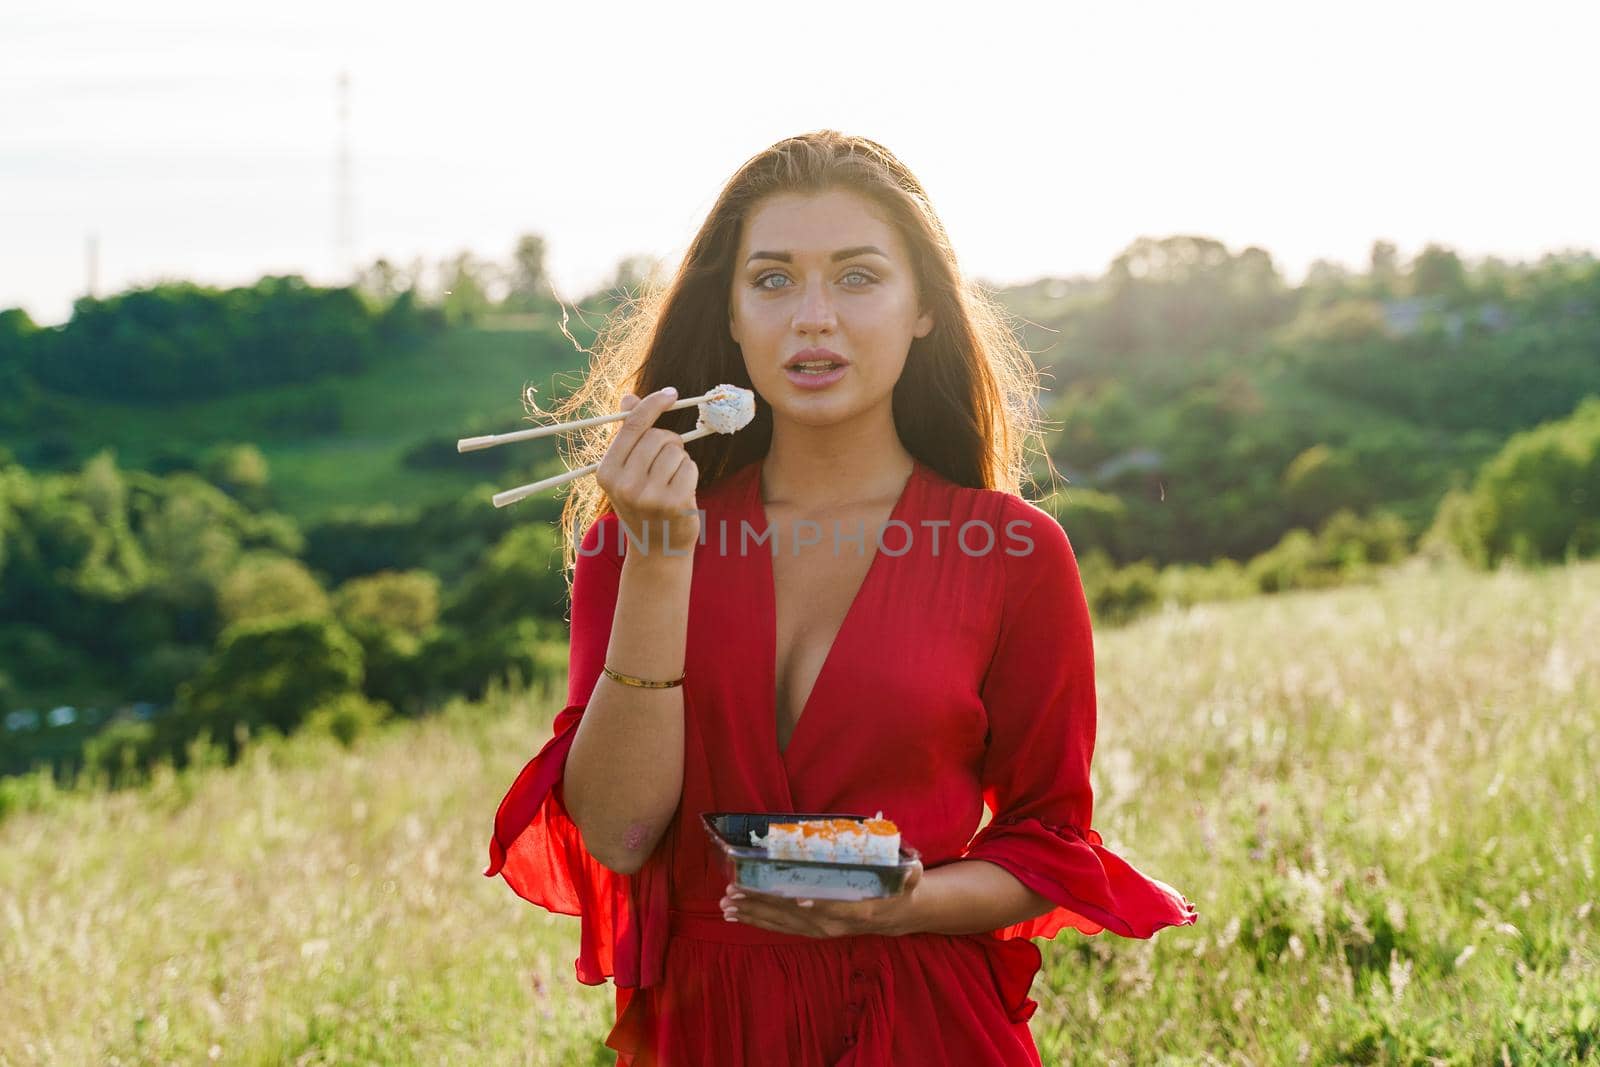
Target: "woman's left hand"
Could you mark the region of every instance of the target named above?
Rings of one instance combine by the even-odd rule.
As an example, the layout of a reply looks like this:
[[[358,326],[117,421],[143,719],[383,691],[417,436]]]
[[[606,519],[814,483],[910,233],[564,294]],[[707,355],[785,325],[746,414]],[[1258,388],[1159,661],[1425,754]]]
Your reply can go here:
[[[909,917],[912,912],[912,899],[922,878],[923,868],[919,861],[908,874],[902,891],[894,897],[855,901],[797,899],[762,893],[729,884],[720,903],[726,919],[777,932],[817,938],[830,938],[869,934],[896,935],[914,932]]]

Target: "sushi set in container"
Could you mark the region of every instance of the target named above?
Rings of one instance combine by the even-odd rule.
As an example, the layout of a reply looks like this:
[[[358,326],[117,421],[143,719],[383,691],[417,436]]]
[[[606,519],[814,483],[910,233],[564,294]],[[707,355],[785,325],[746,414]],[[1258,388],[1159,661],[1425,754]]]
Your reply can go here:
[[[724,856],[733,885],[767,894],[796,898],[854,901],[896,896],[920,858],[916,850],[903,846],[896,824],[881,817],[832,814],[724,812],[701,815],[707,833]]]

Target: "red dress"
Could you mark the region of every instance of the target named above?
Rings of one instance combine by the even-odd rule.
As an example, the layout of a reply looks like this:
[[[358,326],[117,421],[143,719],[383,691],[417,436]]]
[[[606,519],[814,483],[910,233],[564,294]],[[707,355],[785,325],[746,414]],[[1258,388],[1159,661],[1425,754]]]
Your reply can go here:
[[[757,460],[697,494],[704,515],[691,586],[686,654],[684,788],[674,821],[637,875],[616,875],[590,857],[562,804],[560,784],[567,752],[605,658],[625,548],[618,517],[609,511],[586,531],[574,576],[568,705],[555,718],[552,738],[524,768],[498,808],[486,875],[500,874],[520,896],[551,911],[582,916],[577,980],[591,985],[614,978],[619,1017],[606,1042],[622,1064],[982,1065],[1040,1062],[1027,1023],[1037,1005],[1027,995],[1042,958],[1032,939],[1066,929],[1146,939],[1163,926],[1193,924],[1198,913],[1179,891],[1142,873],[1103,847],[1091,824],[1090,762],[1097,724],[1090,620],[1074,555],[1064,531],[1048,513],[1012,494],[961,487],[917,461],[784,751],[777,749],[773,540],[756,541],[768,528]],[[986,934],[810,939],[725,922],[717,905],[729,878],[698,821],[702,811],[886,813],[929,868],[970,857],[994,863],[1058,906],[1042,917]],[[858,548],[841,531],[838,551],[875,551],[870,532]],[[993,819],[978,830],[985,802]]]

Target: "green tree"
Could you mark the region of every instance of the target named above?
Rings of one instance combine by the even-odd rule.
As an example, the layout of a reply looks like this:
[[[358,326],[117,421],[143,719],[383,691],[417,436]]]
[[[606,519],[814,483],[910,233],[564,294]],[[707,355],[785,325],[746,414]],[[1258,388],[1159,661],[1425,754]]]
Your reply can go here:
[[[492,264],[480,259],[468,251],[462,251],[444,264],[441,273],[443,284],[441,303],[446,322],[455,325],[472,325],[482,320],[492,306],[491,289],[496,284],[495,268]]]
[[[1080,552],[1096,549],[1116,555],[1126,550],[1127,506],[1115,495],[1081,487],[1076,488],[1068,486],[1040,502],[1040,506],[1051,513],[1068,534],[1074,549]]]
[[[140,781],[154,756],[156,733],[154,724],[131,719],[119,719],[108,724],[84,743],[83,769],[91,777],[103,775],[111,786],[133,785]]]
[[[534,234],[525,234],[519,238],[513,253],[508,290],[503,304],[508,310],[524,312],[533,311],[549,303],[546,258],[547,250],[544,238]]]
[[[1397,295],[1400,275],[1400,262],[1398,248],[1394,243],[1386,240],[1375,240],[1371,247],[1369,254],[1369,282],[1375,296],[1385,298]]]
[[[405,572],[388,572],[352,579],[340,587],[334,595],[335,610],[342,624],[362,646],[366,672],[364,692],[410,715],[419,712],[433,695],[434,684],[427,676],[423,653],[429,641],[437,635],[439,610],[439,579],[427,571],[416,570]]]
[[[1430,243],[1413,261],[1410,275],[1412,292],[1419,296],[1437,296],[1447,298],[1457,298],[1467,294],[1467,275],[1463,263],[1455,252],[1443,246]]]
[[[621,305],[638,295],[647,283],[660,282],[665,265],[659,258],[642,254],[626,256],[619,260],[611,278],[599,290],[584,297],[580,303],[587,308],[592,308],[603,312]]]
[[[1083,333],[1099,359],[1113,364],[1127,357],[1158,358],[1165,362],[1192,358],[1224,345],[1233,348],[1248,345],[1292,315],[1296,298],[1288,291],[1268,252],[1251,246],[1236,255],[1215,239],[1185,235],[1156,239],[1142,236],[1114,259],[1104,280],[1102,301],[1089,312]]]
[[[1052,458],[1063,468],[1086,476],[1119,453],[1139,442],[1143,412],[1126,383],[1117,379],[1098,379],[1094,381],[1076,384],[1068,390],[1054,414],[1061,423],[1061,431],[1049,447]]]
[[[1587,555],[1600,550],[1600,396],[1590,396],[1566,419],[1556,420],[1512,436],[1503,449],[1484,466],[1473,488],[1473,503],[1481,538],[1491,564],[1508,555],[1527,562],[1560,560],[1570,554]]]
[[[357,288],[381,306],[389,305],[413,288],[415,281],[405,269],[392,263],[386,258],[381,257],[359,272],[356,284]]]
[[[1354,280],[1353,274],[1344,264],[1320,257],[1310,264],[1302,284],[1302,294],[1316,303],[1321,304],[1333,302],[1350,294]]]
[[[392,710],[386,703],[370,700],[358,693],[348,692],[339,695],[313,709],[306,718],[302,729],[332,736],[348,749],[358,737],[375,731],[391,716]]]
[[[22,308],[0,310],[0,430],[26,425],[27,409],[37,402],[37,388],[27,372],[39,342],[39,328]]]
[[[37,335],[25,347],[30,378],[59,393],[139,403],[155,403],[207,397],[260,386],[313,380],[327,375],[353,373],[368,366],[378,344],[378,314],[354,288],[318,288],[296,275],[264,277],[251,286],[223,290],[182,282],[170,282],[101,299],[81,298],[65,328]]]
[[[466,579],[459,593],[445,609],[444,620],[475,632],[486,631],[527,617],[555,618],[561,616],[567,591],[560,564],[560,549],[554,527],[545,523],[515,527],[498,541]]]
[[[358,691],[364,678],[360,645],[331,617],[275,616],[238,623],[223,632],[213,655],[197,678],[179,687],[175,711],[160,720],[161,749],[177,756],[189,740],[205,733],[228,750],[230,758],[238,754],[238,733],[270,728],[285,735],[293,732],[309,712],[344,694]]]
[[[0,618],[39,625],[66,645],[112,661],[126,650],[118,648],[118,634],[108,623],[122,607],[134,601],[151,581],[151,564],[129,520],[129,486],[109,453],[102,453],[90,461],[80,474],[49,474],[35,477],[20,468],[7,468],[0,477],[4,498],[0,519],[5,525],[3,582],[0,586]]]
[[[567,648],[563,624],[554,621],[526,617],[495,627],[443,626],[423,652],[424,676],[442,692],[461,693],[475,700],[481,697],[491,683],[501,682],[528,685],[553,682],[566,670]]]
[[[266,551],[245,554],[223,579],[218,589],[218,600],[220,616],[224,625],[279,616],[323,616],[329,613],[329,598],[310,571],[299,560]]]
[[[439,614],[439,578],[423,569],[403,572],[385,572],[351,579],[340,586],[335,595],[336,612],[347,628],[369,625],[395,629],[419,637],[429,633],[437,623]]]
[[[256,445],[245,443],[219,446],[211,450],[203,462],[202,470],[206,479],[252,508],[260,508],[269,504],[270,467],[264,455]]]
[[[1432,523],[1419,541],[1419,554],[1429,559],[1458,559],[1480,568],[1488,568],[1488,554],[1483,542],[1473,495],[1470,490],[1455,487],[1447,491],[1438,504]]]
[[[1371,491],[1361,475],[1354,458],[1348,451],[1319,443],[1298,454],[1283,473],[1282,486],[1292,521],[1304,526],[1315,526],[1340,509],[1350,508],[1361,509],[1370,503]]]
[[[152,593],[175,615],[175,634],[181,641],[210,643],[217,628],[218,590],[242,552],[244,518],[238,505],[215,487],[190,474],[179,473],[149,482],[138,500],[142,539],[152,564]]]

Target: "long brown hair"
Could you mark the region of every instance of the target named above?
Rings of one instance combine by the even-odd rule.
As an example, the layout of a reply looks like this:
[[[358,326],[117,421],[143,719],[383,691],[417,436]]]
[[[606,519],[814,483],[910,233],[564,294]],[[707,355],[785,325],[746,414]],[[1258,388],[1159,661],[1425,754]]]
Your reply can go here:
[[[926,337],[914,339],[891,403],[900,441],[913,456],[958,485],[1018,493],[1028,473],[1028,443],[1043,433],[1036,403],[1038,372],[997,301],[961,276],[951,243],[921,184],[894,155],[874,141],[826,129],[784,139],[747,161],[728,181],[670,281],[650,279],[605,323],[592,349],[590,371],[580,387],[545,414],[564,421],[620,410],[624,392],[643,396],[671,384],[682,397],[697,396],[722,383],[751,387],[740,349],[729,332],[730,292],[742,226],[758,202],[779,193],[815,194],[842,188],[864,197],[894,226],[910,253],[922,308],[933,316],[933,328]],[[772,431],[771,408],[760,402],[753,422],[737,434],[708,436],[685,446],[698,468],[701,491],[768,453]],[[574,481],[563,511],[564,564],[570,576],[577,544],[591,524],[610,508],[605,492],[592,477]],[[565,453],[569,467],[601,460],[619,423],[578,430]],[[693,407],[665,413],[655,425],[681,433],[693,429],[698,415]]]

